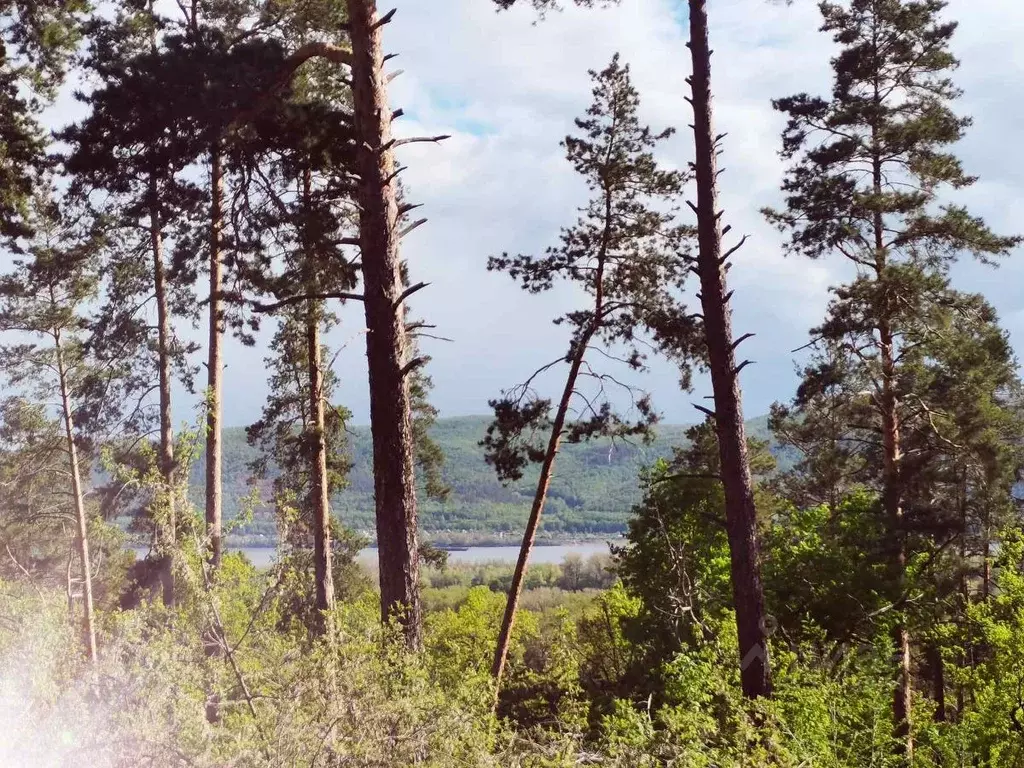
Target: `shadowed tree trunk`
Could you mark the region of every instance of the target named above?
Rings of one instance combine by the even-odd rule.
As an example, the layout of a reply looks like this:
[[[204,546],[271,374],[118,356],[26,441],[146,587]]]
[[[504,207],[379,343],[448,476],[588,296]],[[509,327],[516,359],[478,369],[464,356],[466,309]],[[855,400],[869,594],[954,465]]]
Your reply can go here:
[[[317,630],[329,636],[333,634],[330,615],[335,603],[332,562],[325,412],[324,377],[320,331],[322,301],[309,299],[306,304],[306,332],[309,411],[309,425],[306,448],[309,452],[311,470],[309,496],[309,506],[313,513],[315,604],[319,614]],[[311,240],[307,236],[304,248],[307,293],[311,295],[317,292],[316,276],[317,272],[316,257]],[[310,212],[312,185],[311,173],[308,168],[303,171],[302,184],[303,205],[307,216]]]
[[[81,572],[83,612],[83,638],[89,660],[94,664],[97,660],[90,558],[89,550],[87,516],[85,511],[78,454],[74,438],[74,422],[63,353],[59,331],[54,331],[54,338],[60,388],[62,411],[70,466],[77,527],[77,541]],[[69,586],[69,605],[71,595]]]
[[[173,565],[173,549],[176,543],[176,490],[171,401],[171,371],[170,352],[171,336],[169,306],[167,291],[157,184],[155,176],[151,175],[149,185],[150,221],[149,225],[158,326],[158,363],[160,431],[159,470],[164,484],[166,515],[158,534],[163,552],[161,575],[164,603],[168,606],[174,606],[175,592]]]
[[[222,386],[223,373],[222,346],[223,329],[221,235],[223,223],[223,183],[221,161],[221,148],[218,141],[211,148],[210,159],[211,179],[209,320],[207,407],[205,474],[206,485],[205,514],[209,551],[208,556],[212,571],[219,569],[222,553]]]
[[[398,614],[404,626],[408,645],[418,647],[421,640],[421,610],[418,589],[418,546],[413,434],[407,378],[411,365],[403,305],[405,297],[399,251],[398,211],[394,157],[381,42],[381,21],[374,0],[348,0],[349,32],[352,45],[351,67],[354,120],[357,139],[359,226],[366,324],[377,539],[378,546],[382,617],[385,621]]]
[[[717,200],[717,158],[718,144],[713,125],[708,34],[707,0],[690,0],[690,48],[694,72],[690,81],[694,114],[695,164],[697,191],[698,261],[697,266],[701,287],[701,300],[715,407],[714,420],[718,437],[731,563],[731,576],[738,632],[742,687],[745,696],[752,698],[771,695],[771,676],[765,634],[765,613],[760,571],[758,537],[752,478],[749,467],[734,342],[722,250],[721,212]]]

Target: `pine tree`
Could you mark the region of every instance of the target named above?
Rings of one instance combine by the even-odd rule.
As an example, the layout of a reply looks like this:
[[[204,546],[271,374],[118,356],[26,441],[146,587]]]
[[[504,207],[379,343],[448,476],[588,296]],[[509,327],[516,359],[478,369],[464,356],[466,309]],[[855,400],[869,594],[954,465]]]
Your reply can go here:
[[[942,290],[945,271],[962,252],[986,261],[1008,252],[1019,239],[998,236],[960,206],[938,204],[939,190],[964,188],[974,182],[947,148],[961,138],[970,121],[953,113],[950,105],[960,94],[948,76],[958,63],[948,49],[956,24],[942,20],[943,0],[852,0],[845,4],[822,3],[825,30],[842,48],[832,61],[834,84],[831,101],[803,94],[774,101],[775,107],[790,117],[783,135],[783,156],[793,162],[783,185],[787,209],[767,212],[768,218],[790,234],[789,251],[815,257],[837,252],[858,268],[858,280],[840,290],[820,335],[846,346],[847,358],[859,368],[880,423],[882,465],[881,496],[890,531],[890,560],[896,582],[904,581],[908,557],[904,466],[907,454],[904,420],[916,402],[902,388],[901,372],[911,336],[920,337]],[[907,762],[912,759],[913,742],[910,733],[912,675],[910,638],[905,620],[895,622],[892,639],[899,660],[893,714]]]
[[[271,373],[271,394],[259,421],[247,428],[248,441],[262,450],[253,467],[256,477],[267,477],[273,470],[273,497],[284,549],[292,567],[302,573],[310,563],[316,598],[313,611],[303,610],[304,622],[315,633],[324,633],[328,627],[326,621],[334,604],[334,590],[331,528],[335,528],[326,501],[343,487],[350,465],[344,428],[350,414],[344,409],[331,403],[336,380],[330,369],[314,362],[325,357],[325,350],[318,344],[320,332],[329,329],[337,320],[314,307],[287,308],[271,345],[274,355],[266,359]],[[321,517],[326,506],[326,521]],[[313,552],[311,563],[308,553]]]
[[[629,70],[617,57],[600,73],[592,71],[594,101],[583,118],[575,120],[579,134],[564,139],[567,160],[585,180],[593,195],[572,227],[563,230],[560,241],[539,257],[524,255],[491,257],[487,268],[506,272],[531,294],[550,290],[556,282],[569,281],[587,293],[587,304],[554,319],[571,332],[566,355],[544,366],[525,382],[491,403],[496,415],[485,439],[486,457],[503,480],[520,479],[529,462],[540,462],[540,473],[505,612],[492,671],[499,689],[527,565],[539,525],[561,442],[579,442],[595,436],[645,435],[656,418],[646,395],[635,399],[640,418],[634,423],[623,421],[612,409],[604,391],[616,378],[597,371],[592,361],[596,345],[612,355],[623,351],[623,363],[636,370],[645,364],[638,340],[662,318],[685,316],[664,287],[677,285],[686,269],[678,259],[690,230],[675,224],[672,203],[681,193],[685,175],[660,168],[651,152],[673,132],[669,129],[656,134],[638,120],[639,95],[630,81]],[[539,375],[563,362],[568,366],[559,400],[552,415],[551,402],[536,395],[533,382]],[[693,324],[687,329],[677,325],[674,341],[685,378],[687,361],[694,351]],[[596,383],[596,393],[580,385],[587,381]],[[574,422],[569,415],[574,408],[580,416]]]
[[[157,533],[165,603],[174,604],[173,556],[177,535],[176,509],[181,492],[174,454],[171,389],[175,374],[191,389],[194,373],[186,357],[196,347],[184,344],[174,333],[173,317],[191,317],[197,311],[188,273],[172,270],[167,239],[182,222],[196,218],[203,194],[181,174],[199,153],[190,106],[195,103],[196,60],[180,38],[159,39],[155,30],[163,21],[152,12],[119,16],[109,22],[97,21],[92,28],[88,66],[105,84],[80,99],[91,108],[88,118],[59,134],[71,149],[63,164],[72,179],[72,191],[86,199],[97,189],[106,193],[104,213],[120,231],[119,247],[112,252],[102,335],[112,359],[132,347],[151,349],[151,368],[158,383],[159,439],[158,466],[163,479],[164,521]],[[156,306],[156,328],[145,315],[151,302]]]
[[[274,302],[256,304],[257,311],[280,313],[285,327],[301,320],[306,351],[302,356],[289,355],[292,366],[302,377],[307,406],[301,427],[312,485],[303,502],[313,531],[316,608],[323,618],[329,616],[334,604],[331,532],[328,424],[325,407],[333,374],[322,353],[321,333],[337,321],[326,309],[327,299],[362,299],[351,291],[356,287],[358,272],[344,251],[351,240],[351,128],[337,81],[329,71],[309,73],[294,80],[291,89],[273,110],[268,105],[253,123],[252,135],[243,143],[235,142],[232,151],[242,175],[257,179],[244,193],[247,239],[251,251],[247,263],[239,265],[245,280],[257,294],[274,296]],[[293,383],[275,376],[273,386]],[[284,339],[276,340],[285,357]],[[329,628],[321,621],[321,632]]]
[[[73,564],[78,542],[67,540],[68,518],[51,512],[56,509],[63,510],[68,507],[67,468],[67,448],[63,425],[44,403],[35,402],[25,395],[11,395],[0,401],[0,510],[0,543],[8,557],[2,568],[3,579],[12,581],[25,576],[34,584],[55,588],[65,585],[70,610],[73,606],[71,570],[66,568],[66,562]]]
[[[205,462],[205,512],[210,565],[215,571],[221,559],[223,518],[222,463],[223,336],[229,323],[246,340],[243,322],[237,315],[238,301],[233,304],[225,282],[238,277],[230,272],[237,255],[231,251],[239,244],[228,234],[231,176],[238,177],[252,161],[244,154],[253,149],[252,136],[243,136],[261,113],[281,107],[279,87],[289,93],[295,81],[279,86],[280,73],[288,68],[278,38],[303,39],[326,28],[332,38],[343,25],[337,2],[314,8],[301,6],[280,14],[258,2],[236,0],[230,3],[181,5],[185,18],[181,21],[183,41],[195,59],[197,102],[191,106],[201,151],[197,161],[205,162],[209,170],[207,193],[209,216],[178,252],[188,261],[203,258],[208,276],[207,412]]]
[[[706,362],[711,376],[715,409],[698,408],[714,416],[718,431],[722,481],[725,489],[735,607],[737,616],[740,664],[744,694],[752,698],[771,693],[770,663],[764,635],[765,613],[753,486],[749,464],[738,373],[748,362],[736,363],[735,348],[752,333],[733,339],[729,301],[732,295],[726,284],[728,261],[744,241],[723,253],[722,236],[730,228],[721,226],[721,211],[717,208],[718,178],[717,160],[722,136],[714,134],[711,81],[711,50],[709,46],[707,0],[689,0],[690,47],[693,73],[689,80],[692,95],[687,99],[694,111],[696,203],[690,205],[697,215],[698,257],[691,262],[693,271],[700,279]],[[541,14],[561,8],[559,0],[531,0],[532,6]],[[685,340],[685,330],[674,342],[672,329],[663,324],[661,338],[667,349]],[[574,0],[574,4],[583,7],[603,7],[617,4],[617,0]],[[500,9],[510,9],[517,0],[493,0]],[[684,329],[691,318],[678,318]]]

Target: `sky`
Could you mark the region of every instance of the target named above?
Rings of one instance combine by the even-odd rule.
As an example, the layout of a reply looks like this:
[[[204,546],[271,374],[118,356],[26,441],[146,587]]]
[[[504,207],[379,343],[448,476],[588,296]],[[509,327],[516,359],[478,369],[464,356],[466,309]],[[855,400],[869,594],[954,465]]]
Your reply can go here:
[[[527,6],[499,14],[489,0],[392,0],[399,10],[384,32],[386,52],[400,54],[389,66],[404,71],[391,85],[391,107],[405,110],[395,129],[399,136],[451,134],[442,144],[414,144],[399,150],[409,197],[429,221],[402,242],[413,280],[431,283],[410,300],[413,313],[438,327],[432,332],[451,341],[423,340],[435,386],[432,399],[444,416],[488,413],[487,401],[565,351],[565,333],[550,320],[573,305],[573,293],[560,289],[541,296],[524,293],[506,275],[486,272],[487,256],[504,252],[537,253],[556,241],[560,227],[571,224],[587,192],[564,158],[559,143],[591,101],[588,70],[603,68],[616,51],[630,67],[641,98],[641,118],[657,129],[672,125],[679,130],[657,155],[667,166],[684,167],[692,156],[689,106],[684,99],[689,68],[684,0],[626,0],[608,10],[567,9],[540,22]],[[733,234],[750,236],[728,275],[734,294],[734,333],[756,333],[740,350],[754,362],[741,373],[746,415],[765,414],[773,401],[790,399],[796,386],[796,353],[825,311],[829,287],[849,277],[838,259],[813,260],[782,254],[782,237],[758,214],[761,207],[779,204],[783,162],[778,156],[783,118],[772,111],[770,99],[800,92],[827,95],[833,44],[821,31],[816,3],[800,0],[788,5],[770,0],[713,0],[710,4],[716,129],[725,133],[720,199]],[[951,0],[946,13],[961,23],[953,47],[963,64],[954,78],[965,92],[956,109],[975,118],[957,153],[980,182],[954,197],[1003,234],[1024,230],[1024,161],[1015,150],[1024,120],[1024,49],[1016,44],[1024,24],[1024,4],[1007,0]],[[996,307],[1018,350],[1024,343],[1024,262],[1016,253],[997,269],[966,262],[954,270],[957,287],[984,293]],[[266,395],[264,353],[229,340],[225,354],[225,423],[242,426],[256,419]],[[342,313],[342,323],[328,341],[342,350],[334,363],[341,384],[337,400],[353,410],[356,424],[368,421],[362,310],[355,305]],[[695,375],[693,393],[681,392],[674,368],[653,360],[650,371],[632,381],[652,393],[656,407],[667,422],[694,422],[699,415],[692,406],[710,391],[705,375]],[[186,406],[177,417],[191,417]]]

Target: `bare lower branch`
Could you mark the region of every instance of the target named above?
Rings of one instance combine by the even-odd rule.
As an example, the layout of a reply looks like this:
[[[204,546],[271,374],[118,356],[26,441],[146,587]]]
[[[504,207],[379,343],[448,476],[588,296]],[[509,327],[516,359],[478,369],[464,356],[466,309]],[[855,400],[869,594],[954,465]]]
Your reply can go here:
[[[425,356],[417,356],[403,366],[400,372],[401,377],[405,377],[418,368],[423,366],[427,362],[429,358]]]
[[[397,11],[397,8],[394,8],[378,20],[373,26],[374,29],[378,28],[390,22],[393,18]]]
[[[427,218],[423,218],[415,221],[410,224],[404,228],[399,232],[399,239],[403,238],[413,231],[427,222]]]
[[[437,143],[452,137],[449,135],[438,135],[430,137],[413,137],[402,139],[394,139],[390,141],[382,147],[382,151],[396,148],[404,145],[416,143]]]
[[[719,264],[724,263],[747,242],[748,236],[744,235],[738,243],[727,251],[719,260]],[[725,230],[729,230],[728,226]],[[723,236],[725,233],[724,229]]]
[[[252,305],[253,310],[260,313],[266,313],[273,312],[286,306],[309,301],[333,299],[360,301],[364,300],[363,295],[342,292],[326,293],[305,294],[293,296],[268,304],[254,303]]]
[[[701,405],[692,402],[693,407],[705,414],[711,418],[717,418],[715,412]]]
[[[732,348],[735,349],[744,341],[756,335],[753,331],[742,335],[732,342]]]

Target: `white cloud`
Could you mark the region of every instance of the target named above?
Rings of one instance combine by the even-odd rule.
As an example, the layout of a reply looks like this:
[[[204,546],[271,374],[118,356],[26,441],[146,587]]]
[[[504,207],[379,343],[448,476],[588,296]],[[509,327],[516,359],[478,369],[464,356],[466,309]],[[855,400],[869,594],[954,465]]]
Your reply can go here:
[[[408,189],[430,220],[404,244],[414,277],[433,282],[415,298],[414,309],[456,343],[428,342],[438,404],[446,414],[485,412],[486,401],[562,350],[564,335],[548,321],[565,306],[567,294],[526,296],[506,277],[485,272],[486,256],[503,251],[535,251],[554,241],[560,226],[571,222],[585,192],[564,161],[558,143],[590,101],[587,70],[604,66],[616,50],[630,63],[643,101],[642,116],[656,127],[674,124],[680,131],[666,147],[663,160],[680,167],[690,159],[689,107],[683,99],[689,69],[683,2],[676,0],[623,0],[620,7],[605,11],[567,9],[538,24],[527,7],[499,15],[488,0],[415,0],[403,3],[385,33],[387,51],[401,54],[393,65],[405,71],[392,86],[392,105],[406,110],[397,130],[403,135],[452,133],[443,145],[412,145],[402,151]],[[764,0],[717,0],[711,6],[717,129],[726,133],[721,200],[735,232],[751,235],[732,270],[737,332],[758,332],[742,349],[759,363],[744,372],[748,414],[763,413],[772,400],[789,398],[795,384],[791,351],[805,342],[807,328],[820,319],[829,287],[841,274],[835,261],[814,262],[781,256],[780,237],[759,217],[759,207],[777,202],[782,165],[777,155],[782,120],[771,110],[770,98],[802,91],[827,93],[832,42],[820,32],[816,3],[799,2],[789,6]],[[985,180],[962,198],[995,225],[1012,228],[1021,219],[1024,170],[1014,159],[1015,134],[1024,114],[1024,58],[1016,39],[1024,24],[1024,5],[996,0],[952,0],[948,13],[963,22],[955,48],[965,62],[956,79],[966,89],[963,108],[977,121],[961,151],[967,166]],[[988,291],[1016,338],[1024,338],[1024,303],[1018,297],[1024,269],[1011,262],[997,274],[968,265],[956,272],[966,288]],[[673,370],[661,364],[646,382],[670,420],[692,420],[692,396],[679,394]],[[344,400],[365,420],[366,383],[359,341],[339,358]],[[255,398],[244,397],[228,417],[235,421],[252,420]],[[362,320],[358,312],[349,312],[339,338],[349,339]]]

